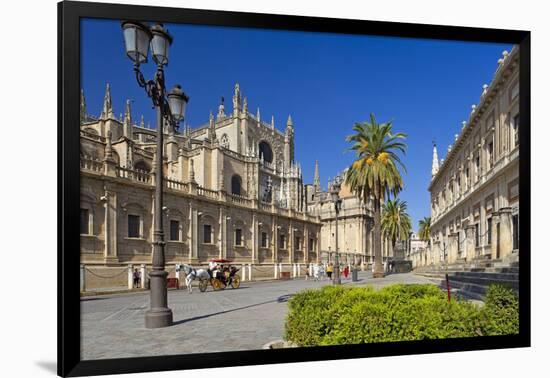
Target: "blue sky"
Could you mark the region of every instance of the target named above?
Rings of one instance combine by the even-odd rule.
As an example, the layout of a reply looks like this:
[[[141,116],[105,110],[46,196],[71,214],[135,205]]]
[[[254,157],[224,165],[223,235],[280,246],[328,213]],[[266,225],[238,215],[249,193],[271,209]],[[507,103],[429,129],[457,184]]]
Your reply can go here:
[[[290,113],[295,126],[295,159],[302,164],[305,183],[313,182],[314,160],[319,160],[321,183],[326,188],[328,178],[349,165],[354,157],[345,141],[354,123],[367,120],[372,111],[380,122],[393,120],[394,130],[407,133],[408,150],[404,160],[407,170],[404,175],[405,187],[400,197],[407,201],[415,230],[419,219],[430,215],[428,187],[431,175],[432,140],[437,141],[440,159],[468,116],[472,104],[478,103],[483,83],[490,83],[502,50],[511,50],[511,45],[348,35],[205,26],[166,24],[174,39],[170,52],[170,62],[166,70],[168,88],[179,83],[190,97],[186,119],[192,127],[207,123],[210,110],[216,111],[221,95],[226,98],[226,109],[230,108],[234,84],[238,81],[252,113],[259,105],[262,119],[269,121],[274,114],[277,129],[283,130]],[[133,117],[138,120],[142,113],[146,123],[155,124],[154,112],[146,95],[136,84],[131,63],[125,56],[123,40],[119,21],[86,19],[81,21],[81,85],[84,90],[89,113],[98,115],[101,111],[106,82],[110,83],[115,115],[123,112],[126,98],[133,99]],[[150,78],[154,67],[151,62],[141,68]]]

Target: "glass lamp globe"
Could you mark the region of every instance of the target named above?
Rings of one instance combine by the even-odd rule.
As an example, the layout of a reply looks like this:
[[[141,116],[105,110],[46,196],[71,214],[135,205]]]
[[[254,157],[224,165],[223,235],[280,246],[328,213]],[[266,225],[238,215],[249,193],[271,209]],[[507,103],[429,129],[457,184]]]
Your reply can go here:
[[[186,106],[189,100],[189,98],[182,90],[180,85],[175,85],[173,89],[167,94],[169,107],[172,115],[174,119],[178,122],[184,118],[185,114]]]
[[[153,60],[159,65],[167,65],[168,63],[169,46],[171,45],[173,39],[164,27],[159,23],[152,27],[150,30],[152,34],[152,38],[150,43]]]
[[[152,37],[151,33],[146,24],[135,21],[123,21],[121,25],[123,32],[127,57],[128,56],[136,65],[147,62],[149,45]]]

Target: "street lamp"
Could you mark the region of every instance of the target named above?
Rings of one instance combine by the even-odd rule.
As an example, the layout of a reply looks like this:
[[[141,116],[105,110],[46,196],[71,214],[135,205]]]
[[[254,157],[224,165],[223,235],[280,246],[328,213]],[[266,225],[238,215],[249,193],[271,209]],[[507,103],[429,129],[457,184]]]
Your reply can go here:
[[[341,200],[339,199],[339,195],[342,178],[338,175],[334,180],[330,188],[330,193],[332,201],[335,207],[335,260],[333,284],[336,285],[340,285],[341,283],[339,266],[338,247],[338,215],[339,213]]]
[[[164,66],[168,64],[168,51],[173,39],[160,23],[150,28],[144,23],[133,21],[123,21],[121,25],[125,42],[126,54],[134,64],[134,71],[138,85],[144,89],[156,109],[157,117],[157,134],[155,176],[155,196],[154,209],[155,213],[152,269],[149,274],[150,280],[150,307],[145,316],[145,328],[159,328],[172,325],[173,319],[173,314],[167,303],[167,289],[166,280],[168,274],[165,270],[164,236],[162,211],[163,205],[163,131],[165,123],[176,130],[179,122],[184,118],[186,105],[189,99],[177,84],[167,95],[164,77]],[[158,66],[153,80],[146,80],[140,70],[140,65],[148,61],[149,46],[154,61]]]

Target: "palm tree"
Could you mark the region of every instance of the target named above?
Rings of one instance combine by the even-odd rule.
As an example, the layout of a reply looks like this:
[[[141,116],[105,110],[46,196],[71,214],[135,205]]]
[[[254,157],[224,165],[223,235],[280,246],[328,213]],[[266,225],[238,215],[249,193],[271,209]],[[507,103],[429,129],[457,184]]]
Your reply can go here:
[[[400,140],[406,138],[406,133],[392,133],[392,122],[377,124],[374,114],[370,114],[370,122],[356,123],[353,127],[355,134],[348,136],[346,140],[353,143],[351,150],[356,151],[356,159],[346,173],[345,182],[356,195],[366,204],[369,200],[373,200],[374,230],[374,250],[375,262],[374,277],[384,277],[382,263],[381,238],[381,202],[392,193],[395,197],[403,187],[403,181],[398,166],[406,170],[398,155],[399,152],[405,154],[406,150],[406,144]]]
[[[431,217],[425,217],[421,220],[419,220],[418,227],[418,236],[421,240],[430,242],[430,233],[431,221]]]
[[[407,212],[407,202],[397,198],[395,199],[388,199],[384,204],[382,208],[381,221],[381,226],[384,237],[390,240],[393,248],[395,248],[397,241],[406,241],[412,228],[412,224],[411,219]]]

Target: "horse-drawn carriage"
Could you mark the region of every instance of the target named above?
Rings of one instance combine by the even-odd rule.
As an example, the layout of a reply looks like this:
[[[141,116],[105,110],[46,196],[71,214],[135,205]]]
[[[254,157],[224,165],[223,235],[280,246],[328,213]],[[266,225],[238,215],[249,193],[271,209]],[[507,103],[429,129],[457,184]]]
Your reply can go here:
[[[196,269],[188,264],[177,264],[176,271],[185,273],[185,282],[189,293],[192,293],[192,281],[199,280],[199,288],[201,292],[205,292],[210,284],[215,291],[225,289],[228,285],[235,289],[240,286],[240,277],[237,273],[239,269],[232,265],[230,260],[222,259],[214,259],[210,260],[208,269],[200,268]]]
[[[209,267],[208,271],[209,275],[209,279],[201,279],[199,282],[199,288],[201,292],[206,292],[209,283],[216,292],[229,286],[236,289],[240,286],[240,277],[237,273],[239,269],[233,265],[231,265],[232,260],[220,259],[212,259],[209,263]]]

